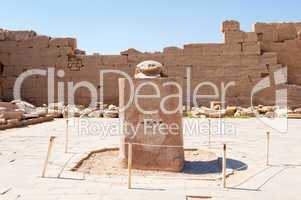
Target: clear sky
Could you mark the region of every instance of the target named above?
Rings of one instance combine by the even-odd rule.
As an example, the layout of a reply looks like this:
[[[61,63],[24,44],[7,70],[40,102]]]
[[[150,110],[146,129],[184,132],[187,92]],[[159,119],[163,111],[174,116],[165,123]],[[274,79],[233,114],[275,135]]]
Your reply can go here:
[[[97,52],[101,54],[117,54],[121,51],[131,47],[135,48],[142,51],[160,51],[167,46],[181,46],[186,43],[201,42],[222,42],[223,36],[220,31],[220,25],[224,19],[234,19],[240,21],[242,29],[246,31],[250,31],[253,23],[257,21],[267,22],[278,21],[301,21],[301,0],[295,0],[188,0],[103,0],[54,0],[50,1],[26,0],[7,0],[0,3],[0,27],[6,29],[31,29],[36,31],[41,34],[49,35],[55,37],[61,37],[68,36],[77,38],[79,48],[85,50],[89,53]]]

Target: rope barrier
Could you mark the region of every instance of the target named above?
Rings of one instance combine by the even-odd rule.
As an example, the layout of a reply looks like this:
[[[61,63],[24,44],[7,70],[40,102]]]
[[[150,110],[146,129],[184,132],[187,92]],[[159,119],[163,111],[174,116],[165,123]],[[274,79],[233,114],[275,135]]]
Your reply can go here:
[[[142,146],[155,147],[159,147],[174,148],[185,148],[185,146],[183,145],[167,145],[151,144],[139,143],[135,142],[131,143],[132,142],[123,142],[125,143],[121,143],[127,145],[133,144],[132,145]],[[195,148],[196,149],[200,147],[200,146],[203,147],[207,147],[208,149],[208,145],[199,145],[195,147],[188,147],[186,146],[187,149]],[[215,144],[216,147],[221,146],[224,144],[222,143],[218,144]],[[212,144],[211,145],[212,147]]]
[[[244,142],[230,141],[211,141],[211,134],[209,133],[208,139],[208,143],[204,144],[198,144],[194,147],[186,147],[186,148],[195,149],[205,148],[208,149],[217,149],[222,150],[223,158],[222,172],[222,185],[225,189],[226,185],[226,180],[227,176],[226,171],[226,167],[227,161],[226,152],[232,148],[226,148],[226,142],[228,146],[230,143],[232,147],[236,145],[257,145],[253,143],[266,141],[266,165],[269,165],[270,134],[271,133],[267,132],[267,136],[262,138],[249,140]],[[135,142],[125,142],[121,145],[137,146],[141,146],[159,148],[184,148],[185,150],[185,145],[177,145],[155,144],[151,144]],[[60,176],[62,172],[67,165],[69,161],[68,161],[61,165],[51,161],[48,161],[50,155],[51,149],[52,144],[54,137],[50,140],[47,157],[46,159],[42,177],[44,177],[46,171],[47,163],[55,166],[62,167],[61,171],[58,176]],[[93,164],[97,156],[93,156],[89,162],[86,162],[86,166],[82,169],[76,169],[76,172],[84,173],[84,177],[88,173],[93,169]],[[247,163],[237,168],[232,168],[234,174],[235,173],[242,170],[246,170],[248,167]],[[130,169],[129,171],[128,176],[128,188],[132,188],[131,183],[131,178],[132,174]],[[68,118],[66,121],[67,124],[66,129],[66,138],[65,147],[69,146],[68,145]],[[120,144],[114,145],[119,146]],[[73,153],[76,154],[81,154],[79,153]],[[243,151],[239,153],[244,153]],[[301,166],[300,164],[296,166]],[[249,160],[252,158],[248,158]],[[240,151],[235,151],[238,152]],[[156,177],[158,176],[153,176]]]

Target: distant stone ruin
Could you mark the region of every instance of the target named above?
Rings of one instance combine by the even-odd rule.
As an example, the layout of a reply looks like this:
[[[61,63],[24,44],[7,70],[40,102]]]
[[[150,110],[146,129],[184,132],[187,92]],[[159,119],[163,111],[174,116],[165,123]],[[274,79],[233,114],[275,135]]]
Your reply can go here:
[[[269,77],[269,86],[257,93],[253,100],[253,104],[275,105],[275,92],[281,88],[287,89],[288,99],[288,104],[292,106],[301,106],[301,23],[255,23],[252,32],[243,32],[238,21],[225,21],[222,25],[222,31],[224,35],[224,43],[207,44],[203,43],[185,44],[183,48],[175,47],[166,47],[163,52],[143,53],[134,49],[129,49],[120,53],[120,55],[86,55],[84,51],[77,49],[76,38],[52,38],[48,36],[40,35],[33,31],[14,31],[0,30],[0,92],[2,100],[11,100],[13,96],[13,86],[18,76],[25,71],[32,69],[46,69],[50,67],[55,68],[55,74],[50,74],[54,79],[54,91],[55,97],[54,102],[58,102],[58,82],[65,82],[65,92],[67,92],[67,81],[73,81],[75,85],[81,81],[88,81],[94,85],[98,92],[102,87],[104,94],[103,99],[106,104],[118,104],[118,78],[123,77],[116,74],[106,74],[102,85],[100,85],[100,77],[99,70],[108,69],[118,69],[134,77],[136,65],[145,60],[154,60],[163,64],[169,77],[179,79],[183,89],[183,104],[191,104],[193,91],[201,81],[209,81],[219,87],[219,94],[224,86],[233,81],[236,85],[231,85],[227,90],[225,100],[227,105],[234,105],[249,106],[252,88],[263,78]],[[47,103],[47,85],[52,83],[47,81],[47,76],[33,75],[25,80],[22,86],[21,94],[23,99],[36,105]],[[75,104],[89,105],[91,94],[87,88],[82,87],[75,90]],[[274,78],[276,70],[287,66],[288,78],[284,83],[279,84]],[[213,88],[208,86],[200,88],[199,94],[214,94]],[[199,99],[197,103],[209,105],[209,101],[220,101],[220,97],[215,99]],[[58,70],[64,70],[65,74],[56,75]],[[64,99],[67,103],[67,94]]]

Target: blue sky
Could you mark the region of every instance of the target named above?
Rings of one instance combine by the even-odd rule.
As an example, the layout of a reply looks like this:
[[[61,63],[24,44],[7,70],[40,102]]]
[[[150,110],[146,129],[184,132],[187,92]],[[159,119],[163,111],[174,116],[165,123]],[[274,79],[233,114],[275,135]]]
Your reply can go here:
[[[301,21],[300,6],[301,8],[301,1],[295,0],[278,1],[274,0],[169,0],[153,0],[149,1],[141,0],[74,0],[70,1],[66,0],[39,1],[30,0],[24,1],[10,0],[1,2],[0,21],[0,27],[6,29],[31,29],[36,31],[41,34],[49,35],[55,37],[63,37],[65,36],[76,37],[78,41],[78,47],[90,53],[97,52],[101,54],[117,54],[121,51],[131,47],[135,48],[142,51],[159,51],[168,46],[181,46],[186,43],[201,42],[222,42],[223,36],[220,30],[220,25],[224,19],[234,19],[240,21],[242,29],[249,32],[253,23],[257,21],[269,22],[278,21]]]

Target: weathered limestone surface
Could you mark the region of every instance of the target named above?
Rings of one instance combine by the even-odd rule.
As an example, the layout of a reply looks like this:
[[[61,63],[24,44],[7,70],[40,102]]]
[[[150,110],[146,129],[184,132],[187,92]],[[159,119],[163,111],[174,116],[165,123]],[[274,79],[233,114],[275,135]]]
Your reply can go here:
[[[55,87],[55,102],[57,102],[57,82],[64,82],[71,81],[75,84],[81,81],[88,81],[97,88],[99,101],[100,97],[99,91],[101,87],[105,90],[103,100],[107,103],[118,104],[118,78],[123,78],[119,74],[106,74],[103,80],[104,85],[100,85],[99,70],[108,69],[118,69],[133,77],[135,72],[135,66],[139,63],[146,60],[154,60],[163,64],[169,77],[178,78],[183,87],[184,103],[187,104],[186,94],[188,78],[186,74],[187,69],[191,69],[191,97],[197,84],[203,81],[209,81],[217,85],[221,91],[221,83],[235,82],[235,86],[229,88],[226,98],[226,104],[238,103],[243,106],[250,106],[250,90],[264,77],[269,76],[273,79],[273,71],[284,66],[288,66],[288,78],[286,88],[295,88],[301,85],[301,27],[300,23],[256,23],[252,32],[241,31],[239,22],[231,20],[222,23],[222,31],[224,35],[224,43],[209,44],[203,43],[186,44],[182,47],[166,47],[162,52],[144,53],[132,48],[122,52],[118,55],[85,55],[85,52],[77,49],[75,38],[52,38],[48,36],[39,35],[33,31],[9,31],[0,29],[0,90],[1,98],[8,100],[12,99],[14,83],[19,75],[25,71],[32,69],[46,69],[51,66],[55,71],[64,70],[65,76],[59,77],[54,74]],[[47,77],[36,75],[26,79],[22,87],[21,94],[26,101],[39,105],[47,102]],[[90,103],[91,94],[87,88],[81,87],[75,93],[75,103],[86,105]],[[207,87],[203,87],[199,94],[212,94],[213,90]],[[199,99],[201,103],[209,105],[209,101],[217,101],[221,99]],[[254,104],[261,103],[271,103],[268,99],[262,97],[260,102],[255,101]],[[292,105],[298,97],[289,96],[289,101]],[[270,95],[276,93],[271,85]],[[67,101],[67,87],[65,87],[65,101]]]
[[[120,119],[123,124],[122,129],[123,136],[121,140],[120,155],[121,163],[125,168],[127,165],[128,147],[127,143],[133,143],[133,168],[137,169],[154,170],[181,171],[183,167],[184,163],[183,138],[182,129],[182,96],[180,95],[177,87],[173,85],[163,86],[168,82],[173,81],[174,83],[177,79],[167,78],[156,78],[152,79],[134,79],[134,93],[141,95],[152,95],[156,94],[154,86],[158,87],[160,92],[160,97],[148,98],[149,99],[141,97],[136,101],[131,102],[129,107],[120,112]],[[129,100],[130,88],[128,82],[124,79],[119,79],[120,99],[120,109],[122,110]],[[161,103],[166,96],[178,94],[178,97],[169,98],[165,101],[164,108],[169,111],[176,111],[173,113],[166,113],[160,106],[160,101]],[[154,111],[154,113],[145,113],[150,111]],[[141,90],[137,89],[141,86]],[[143,86],[142,84],[148,84]]]

